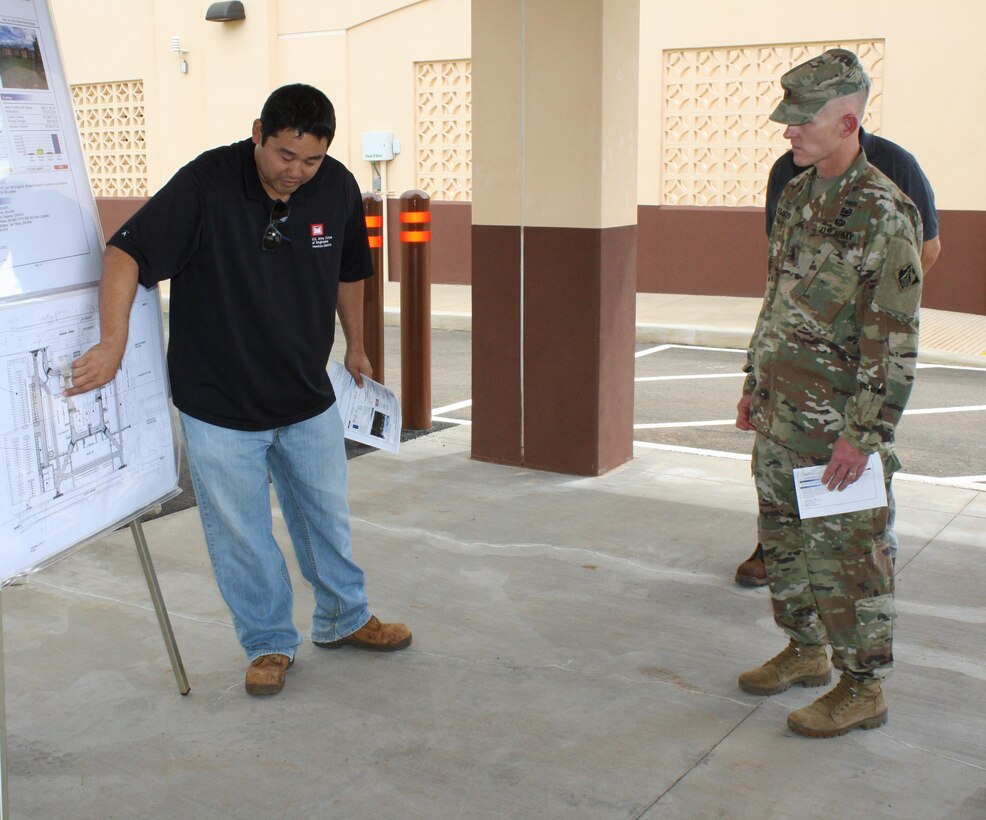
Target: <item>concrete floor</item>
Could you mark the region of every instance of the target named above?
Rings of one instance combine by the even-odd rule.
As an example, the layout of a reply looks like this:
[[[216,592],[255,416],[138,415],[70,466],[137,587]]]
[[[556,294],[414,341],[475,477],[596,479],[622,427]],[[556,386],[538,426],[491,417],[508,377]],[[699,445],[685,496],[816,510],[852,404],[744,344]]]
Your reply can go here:
[[[774,698],[749,697],[736,687],[736,674],[776,653],[786,642],[772,623],[766,591],[739,589],[731,576],[753,541],[755,500],[747,462],[641,449],[633,462],[598,479],[574,478],[471,461],[468,427],[455,427],[404,443],[400,457],[376,453],[350,462],[355,556],[367,568],[372,609],[384,619],[408,621],[416,636],[409,651],[388,655],[302,646],[282,695],[258,700],[243,693],[244,661],[209,568],[195,508],[148,522],[145,531],[193,690],[179,696],[128,529],[118,532],[3,591],[10,807],[13,818],[500,818],[815,817],[986,818],[986,494],[974,490],[901,483],[897,488],[902,553],[898,565],[897,669],[886,686],[891,718],[884,728],[823,741],[790,734],[784,716],[821,692],[797,688]],[[308,629],[312,596],[296,576],[298,627]]]

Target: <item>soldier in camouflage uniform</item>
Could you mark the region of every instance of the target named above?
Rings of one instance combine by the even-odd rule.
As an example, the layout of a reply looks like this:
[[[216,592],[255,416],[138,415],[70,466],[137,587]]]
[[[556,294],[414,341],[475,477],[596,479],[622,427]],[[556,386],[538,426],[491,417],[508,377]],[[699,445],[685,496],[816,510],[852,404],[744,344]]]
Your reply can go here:
[[[829,682],[832,671],[825,645],[831,645],[833,664],[843,672],[839,685],[814,703],[789,715],[788,726],[803,735],[827,737],[885,724],[887,712],[880,681],[892,669],[893,567],[884,537],[887,507],[800,520],[792,472],[795,467],[827,464],[822,481],[832,490],[842,490],[860,478],[870,453],[880,454],[889,494],[891,476],[900,466],[894,450],[894,434],[911,390],[917,360],[921,221],[916,208],[883,173],[868,163],[858,144],[858,129],[869,88],[869,79],[854,53],[835,48],[789,71],[781,79],[786,95],[770,118],[785,124],[797,164],[814,167],[790,182],[781,197],[769,242],[769,269],[765,298],[748,353],[743,396],[738,405],[737,427],[757,431],[752,464],[759,501],[758,523],[776,622],[791,638],[787,648],[764,665],[740,675],[739,687],[754,694],[775,694],[796,683],[813,687]]]

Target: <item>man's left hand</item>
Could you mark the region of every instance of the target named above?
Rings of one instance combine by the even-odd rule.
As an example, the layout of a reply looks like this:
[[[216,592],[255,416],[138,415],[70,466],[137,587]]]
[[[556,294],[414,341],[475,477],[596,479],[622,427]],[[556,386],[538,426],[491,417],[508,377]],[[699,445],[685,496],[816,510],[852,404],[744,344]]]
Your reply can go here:
[[[822,483],[827,486],[829,490],[842,490],[859,480],[863,473],[869,456],[848,443],[839,437],[834,444],[831,458],[822,477]]]
[[[344,364],[347,370],[352,376],[357,386],[360,388],[364,387],[362,376],[372,377],[373,373],[372,367],[364,349],[357,349],[347,348],[344,360]]]

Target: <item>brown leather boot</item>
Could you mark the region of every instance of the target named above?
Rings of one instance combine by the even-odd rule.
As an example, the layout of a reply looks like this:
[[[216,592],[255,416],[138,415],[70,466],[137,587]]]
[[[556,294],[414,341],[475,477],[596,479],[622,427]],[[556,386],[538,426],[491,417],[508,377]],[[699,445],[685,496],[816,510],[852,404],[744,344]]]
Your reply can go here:
[[[887,708],[880,681],[858,681],[845,671],[836,687],[806,707],[791,712],[787,719],[788,727],[796,733],[810,737],[827,738],[843,735],[855,728],[872,729],[884,725],[887,720]]]
[[[829,683],[831,676],[831,666],[825,646],[812,646],[798,644],[792,639],[784,650],[761,666],[744,672],[739,676],[738,683],[740,688],[747,693],[758,695],[771,695],[783,692],[796,684],[808,687],[820,686]]]
[[[764,587],[768,582],[765,567],[762,546],[759,542],[750,557],[739,565],[736,571],[735,580],[737,584],[749,587]]]
[[[268,654],[260,656],[252,661],[246,672],[245,685],[247,693],[254,695],[271,695],[279,693],[284,687],[286,670],[293,665],[293,660],[282,654]]]
[[[317,647],[333,649],[348,645],[376,651],[394,651],[404,649],[412,643],[412,635],[407,626],[401,623],[382,623],[375,616],[371,616],[370,620],[360,629],[348,636],[331,642],[325,642],[313,641]]]

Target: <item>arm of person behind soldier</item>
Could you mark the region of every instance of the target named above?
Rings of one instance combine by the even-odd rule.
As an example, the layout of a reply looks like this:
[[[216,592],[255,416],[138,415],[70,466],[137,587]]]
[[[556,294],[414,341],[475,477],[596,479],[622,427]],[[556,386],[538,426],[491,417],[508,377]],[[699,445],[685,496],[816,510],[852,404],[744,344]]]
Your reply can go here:
[[[750,405],[752,401],[752,393],[744,393],[741,397],[737,405],[737,416],[735,425],[738,429],[746,431],[754,431],[755,427],[750,423]]]
[[[918,162],[912,155],[906,154],[904,159],[894,169],[893,180],[901,190],[916,206],[921,217],[923,242],[921,249],[921,259],[922,271],[925,275],[934,264],[940,254],[941,246],[939,231],[939,222],[935,202],[934,192],[929,180]]]
[[[764,297],[752,337],[746,355],[746,360],[742,369],[746,374],[742,389],[742,396],[737,406],[737,418],[735,424],[739,429],[749,431],[755,429],[749,420],[749,414],[752,395],[757,386],[755,360],[757,351],[762,346],[765,329],[768,325],[774,299],[775,292],[779,279],[779,275],[772,275],[768,272]],[[768,259],[768,268],[771,263]],[[769,258],[774,258],[772,253]]]
[[[372,367],[365,352],[363,340],[363,279],[353,282],[340,282],[337,303],[337,311],[346,341],[347,347],[344,359],[345,366],[359,387],[363,386],[362,374],[373,376]]]
[[[768,281],[764,299],[746,355],[746,360],[742,369],[746,374],[742,389],[742,394],[737,406],[737,417],[734,426],[745,431],[751,431],[755,429],[750,422],[749,416],[753,393],[757,386],[755,362],[756,352],[762,343],[763,334],[773,299],[773,284],[776,278],[768,276]]]
[[[138,267],[136,261],[126,253],[113,246],[107,246],[103,258],[103,270],[99,288],[100,341],[75,361],[72,367],[72,387],[64,392],[69,396],[88,392],[104,385],[113,379],[119,369],[125,352],[129,329],[129,318],[135,295],[138,281]]]
[[[913,385],[918,352],[918,313],[921,291],[921,271],[916,239],[903,228],[879,238],[863,260],[864,275],[857,304],[857,319],[860,327],[859,358],[855,395],[848,400],[845,410],[846,425],[839,439],[852,447],[863,457],[877,450],[881,444],[892,442]]]
[[[769,238],[772,229],[776,211],[776,206],[780,193],[783,189],[783,185],[778,185],[778,179],[781,172],[780,169],[783,159],[783,155],[775,161],[769,172],[766,188],[765,201],[765,223],[766,233]]]
[[[941,248],[940,237],[936,236],[930,239],[926,239],[922,245],[921,252],[921,261],[922,273],[926,274],[934,264],[940,254]]]

